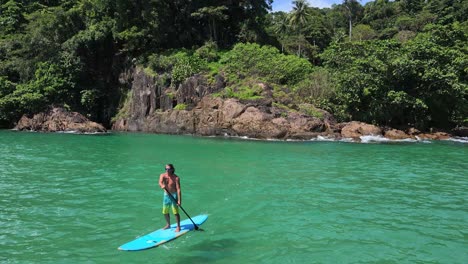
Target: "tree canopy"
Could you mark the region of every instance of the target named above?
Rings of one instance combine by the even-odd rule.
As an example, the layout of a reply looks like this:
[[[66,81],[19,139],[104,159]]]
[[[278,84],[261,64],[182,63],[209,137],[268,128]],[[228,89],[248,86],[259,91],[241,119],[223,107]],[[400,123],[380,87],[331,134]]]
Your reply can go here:
[[[468,86],[467,82],[468,60],[468,6],[464,0],[376,0],[363,5],[358,1],[342,1],[330,8],[316,9],[303,0],[292,1],[293,9],[289,12],[271,12],[271,0],[241,0],[237,1],[217,0],[136,0],[0,0],[0,126],[11,126],[23,114],[34,113],[52,105],[60,105],[85,114],[95,120],[108,125],[118,109],[121,98],[128,88],[119,83],[119,75],[135,63],[151,69],[158,74],[166,74],[170,80],[168,84],[174,89],[189,76],[198,73],[206,74],[209,78],[215,74],[225,74],[228,81],[228,89],[222,96],[239,96],[235,89],[242,89],[244,96],[255,95],[247,80],[256,78],[274,85],[277,98],[291,98],[275,102],[285,107],[297,107],[289,102],[310,103],[330,111],[340,120],[357,120],[396,127],[415,126],[423,129],[431,127],[449,128],[468,124]]]

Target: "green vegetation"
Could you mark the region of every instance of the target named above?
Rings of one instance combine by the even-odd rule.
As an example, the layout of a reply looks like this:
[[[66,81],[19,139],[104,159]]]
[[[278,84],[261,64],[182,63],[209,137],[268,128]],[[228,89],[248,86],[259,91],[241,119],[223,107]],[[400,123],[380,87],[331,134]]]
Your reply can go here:
[[[170,72],[172,83],[171,81],[171,86],[176,86],[189,77],[195,74],[206,70],[208,66],[207,65],[207,61],[198,55],[186,50],[184,50],[168,55],[159,55],[155,54],[149,56],[148,63],[151,70],[162,73],[166,72]]]
[[[121,97],[123,99],[119,106],[119,109],[117,113],[112,119],[112,120],[110,121],[115,122],[120,119],[128,118],[130,114],[130,104],[131,100],[130,100],[132,95],[132,91],[128,91],[126,95]]]
[[[261,46],[257,44],[249,44],[239,43],[234,46],[233,49],[223,55],[219,62],[224,65],[223,70],[230,77],[244,77],[248,76],[258,77],[268,82],[283,84],[294,84],[298,82],[311,72],[313,67],[311,63],[305,59],[297,57],[293,55],[285,55],[280,53],[278,49],[270,46]]]
[[[334,105],[341,106],[351,119],[373,123],[394,126],[409,124],[424,128],[429,126],[442,127],[449,127],[455,124],[462,124],[467,115],[468,89],[466,78],[468,59],[467,53],[462,50],[467,48],[459,43],[466,43],[466,37],[457,24],[444,26],[440,25],[429,25],[413,39],[403,44],[393,40],[376,40],[364,42],[355,42],[332,44],[322,55],[324,66],[335,73],[336,97],[332,98]],[[444,34],[451,34],[450,39],[445,38]]]
[[[252,100],[265,98],[265,92],[260,83],[273,87],[273,105],[283,109],[295,110],[318,117],[322,114],[316,107],[332,112],[339,121],[354,120],[397,127],[415,126],[421,129],[432,127],[449,128],[459,125],[468,125],[468,44],[468,6],[464,0],[378,0],[362,5],[357,0],[345,0],[330,8],[322,9],[311,7],[303,0],[292,1],[293,11],[269,13],[270,0],[235,1],[199,1],[143,0],[139,1],[109,0],[0,0],[0,126],[11,126],[23,113],[35,113],[53,105],[61,105],[89,116],[96,121],[107,124],[114,118],[125,116],[128,111],[128,85],[119,83],[119,74],[135,63],[141,65],[147,74],[158,77],[158,84],[175,92],[183,81],[195,74],[203,74],[211,85],[219,73],[225,77],[227,87],[215,96]],[[188,105],[180,104],[175,107],[185,109]]]
[[[253,85],[252,87],[250,86],[230,87],[226,87],[224,91],[223,97],[228,98],[235,98],[243,100],[253,100],[263,98],[261,95],[262,91],[261,87],[257,85]]]
[[[300,104],[299,107],[299,111],[307,115],[318,118],[323,118],[324,116],[323,112],[321,112],[316,108],[313,106],[309,104]]]
[[[182,103],[181,104],[177,104],[174,108],[174,110],[186,110],[187,106],[186,104]]]

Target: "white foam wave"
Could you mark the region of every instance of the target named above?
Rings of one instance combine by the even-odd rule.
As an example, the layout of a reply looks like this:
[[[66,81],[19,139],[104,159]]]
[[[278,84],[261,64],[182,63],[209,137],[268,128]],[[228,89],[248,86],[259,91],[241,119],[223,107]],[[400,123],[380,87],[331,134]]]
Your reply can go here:
[[[363,143],[380,142],[386,142],[390,141],[389,139],[382,136],[367,135],[365,136],[360,136],[361,142]]]
[[[403,139],[391,139],[384,137],[381,135],[373,135],[361,136],[359,141],[352,138],[342,138],[338,139],[334,137],[330,137],[318,135],[317,137],[309,139],[309,141],[326,142],[335,142],[358,143],[391,143],[395,142],[422,143],[432,143],[432,140],[419,138],[419,137]],[[285,139],[281,139],[269,138],[265,139],[253,138],[246,136],[234,136],[224,132],[223,137],[243,140],[256,141],[278,141],[295,142],[299,142],[308,141],[301,139],[290,139],[292,138]],[[447,141],[451,141],[463,143],[468,143],[468,137],[456,137],[447,139]],[[207,136],[209,137],[213,137],[215,138],[220,136]]]
[[[82,132],[74,130],[70,130],[66,131],[57,131],[53,133],[63,134],[67,134],[84,135],[107,135],[111,133],[109,132]]]
[[[284,141],[291,142],[296,142],[301,140],[295,139],[291,139],[289,138]]]
[[[447,141],[451,141],[456,142],[468,144],[468,137],[455,137],[447,139]]]
[[[224,133],[223,137],[226,138],[230,138],[244,140],[261,141],[262,139],[247,137],[249,136],[238,136],[230,135],[226,133]],[[219,137],[217,136],[211,136],[214,137]]]
[[[56,133],[63,134],[77,134],[80,132],[73,130],[69,130],[67,131],[56,131]]]
[[[321,136],[320,135],[314,140],[319,141],[336,141],[336,139],[334,138],[332,138]]]
[[[111,133],[109,132],[86,132],[82,134],[91,135],[106,135]]]
[[[417,136],[415,136],[415,137],[417,141],[417,142],[426,143],[431,143],[431,140],[427,139],[423,139]]]
[[[266,141],[281,141],[281,140],[273,138],[267,138]]]
[[[421,139],[417,137],[415,138],[417,139],[406,138],[408,139],[391,139],[384,137],[380,135],[374,136],[376,135],[369,135],[367,136],[362,136],[360,137],[361,141],[361,143],[371,143],[376,142],[374,143],[393,142],[414,142],[431,143],[430,141]]]

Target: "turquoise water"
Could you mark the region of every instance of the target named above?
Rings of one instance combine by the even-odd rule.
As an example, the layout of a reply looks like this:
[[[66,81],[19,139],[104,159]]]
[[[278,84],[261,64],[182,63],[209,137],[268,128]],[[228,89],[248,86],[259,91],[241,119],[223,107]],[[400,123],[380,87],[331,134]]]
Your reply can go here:
[[[80,135],[31,133],[0,131],[0,263],[143,263],[415,263],[468,263],[468,144],[453,142],[368,144],[334,142],[271,142],[143,134]],[[194,231],[160,247],[140,252],[117,251],[118,246],[165,225],[160,212],[162,193],[157,184],[159,174],[163,172],[165,163],[173,163],[181,179],[184,209],[192,216],[203,213],[209,214],[208,220],[202,227],[205,231]]]

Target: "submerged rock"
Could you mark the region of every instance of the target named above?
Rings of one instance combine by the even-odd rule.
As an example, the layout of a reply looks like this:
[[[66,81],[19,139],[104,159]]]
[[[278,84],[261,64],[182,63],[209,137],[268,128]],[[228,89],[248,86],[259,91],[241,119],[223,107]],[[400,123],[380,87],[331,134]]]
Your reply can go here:
[[[69,112],[62,108],[53,108],[48,111],[39,113],[31,117],[24,115],[22,117],[18,122],[14,129],[19,130],[37,131],[46,132],[67,132],[90,133],[106,132],[106,129],[100,124],[91,121],[84,116],[76,112]]]

